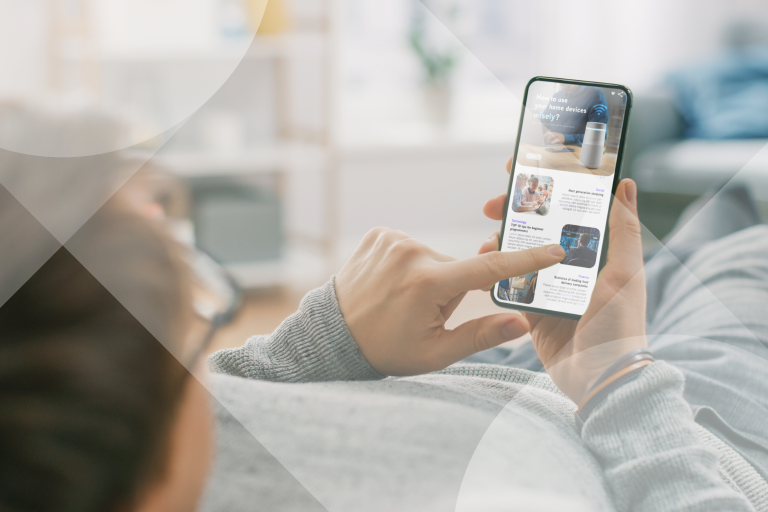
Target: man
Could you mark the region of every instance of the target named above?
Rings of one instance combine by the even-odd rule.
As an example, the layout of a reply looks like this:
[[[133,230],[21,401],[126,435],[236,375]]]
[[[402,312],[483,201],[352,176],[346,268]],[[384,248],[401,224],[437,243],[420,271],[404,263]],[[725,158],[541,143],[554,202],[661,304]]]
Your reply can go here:
[[[517,177],[513,188],[512,209],[515,212],[520,213],[538,209],[543,201],[542,201],[537,192],[532,192],[528,184],[531,179],[538,183],[538,179],[532,176],[529,180],[528,174],[520,173]]]
[[[458,305],[459,282],[492,285],[478,268],[458,278],[470,265],[452,261],[400,233],[380,228],[369,233],[333,281],[306,296],[297,314],[286,320],[273,335],[252,337],[243,347],[217,352],[207,360],[214,373],[214,394],[220,402],[220,458],[201,510],[249,510],[256,502],[277,510],[507,510],[511,504],[533,510],[620,510],[625,511],[750,510],[747,498],[730,488],[717,473],[718,452],[702,444],[719,440],[692,421],[691,406],[682,399],[683,383],[675,368],[664,362],[653,363],[633,381],[618,388],[582,425],[574,423],[576,406],[556,398],[541,378],[556,384],[578,403],[589,366],[618,349],[627,350],[644,338],[646,294],[634,184],[626,179],[619,185],[610,221],[612,238],[607,265],[598,278],[589,309],[579,322],[525,314],[535,347],[551,378],[496,364],[461,364],[423,376],[444,366],[465,350],[469,324],[444,332],[442,322]],[[506,335],[496,330],[513,317],[501,314],[479,319],[474,330],[476,348],[498,344]],[[729,378],[743,378],[742,364],[757,372],[762,360],[749,353],[728,370]],[[754,432],[764,412],[758,404],[740,409],[744,424]],[[751,373],[749,395],[766,404],[764,374]],[[689,336],[676,348],[691,351],[682,359],[696,361],[698,343]],[[485,209],[495,219],[500,218],[504,196]],[[495,252],[498,232],[480,250]],[[527,255],[547,267],[545,252]],[[754,242],[764,227],[741,237]],[[707,335],[690,324],[686,328],[694,337]],[[751,436],[759,443],[768,440],[764,433]],[[750,349],[767,351],[757,340]],[[722,359],[712,371],[725,371]],[[725,388],[731,395],[745,386]],[[703,387],[717,383],[700,378]],[[760,448],[750,452],[758,462]],[[743,332],[734,325],[731,336]]]
[[[243,347],[216,353],[208,361],[217,417],[219,439],[215,468],[204,500],[197,504],[209,460],[208,392],[170,354],[190,354],[185,367],[192,368],[207,339],[191,328],[193,298],[183,251],[153,222],[126,211],[133,201],[110,201],[53,256],[19,290],[17,269],[41,252],[29,244],[31,233],[42,234],[49,248],[53,237],[0,186],[0,234],[10,242],[0,269],[0,290],[17,289],[0,311],[0,509],[17,511],[150,512],[286,510],[501,510],[510,509],[655,511],[704,510],[749,511],[766,495],[756,470],[768,473],[768,383],[765,378],[767,320],[762,306],[768,299],[767,227],[747,223],[724,230],[705,216],[693,231],[706,239],[681,238],[674,257],[659,261],[647,298],[635,183],[620,182],[610,219],[612,243],[589,306],[581,321],[505,312],[474,319],[449,330],[444,326],[468,291],[488,288],[506,276],[521,275],[554,265],[566,255],[559,245],[498,253],[498,232],[487,239],[476,257],[456,261],[395,230],[372,229],[334,279],[306,296],[299,309],[271,335],[252,337]],[[533,339],[524,346],[546,364],[547,374],[503,364],[452,364],[529,331]],[[24,158],[0,152],[0,174],[16,183],[53,158]],[[613,373],[614,365],[646,345],[646,333],[663,338],[653,349],[659,361]],[[486,203],[485,214],[499,221],[506,195]],[[59,193],[44,180],[32,180],[48,196]],[[598,395],[588,391],[601,375],[608,379]],[[733,212],[716,211],[713,217],[734,220]],[[691,269],[674,267],[684,259],[689,252]],[[85,157],[68,168],[77,170],[90,162]],[[83,178],[103,175],[101,164]]]
[[[596,261],[597,252],[588,247],[591,238],[588,233],[582,233],[579,235],[578,246],[570,248],[561,264],[590,268],[593,267]]]
[[[560,89],[554,94],[552,98],[567,100],[567,103],[558,103],[566,106],[566,110],[560,112],[556,122],[542,120],[542,130],[544,130],[544,139],[547,144],[565,144],[582,146],[587,122],[593,122],[608,123],[608,110],[606,98],[602,91],[595,87],[580,86],[573,84],[560,84]]]
[[[621,183],[611,218],[613,238],[608,263],[598,280],[589,310],[579,323],[556,318],[502,313],[472,320],[450,331],[443,327],[468,289],[488,287],[502,276],[550,266],[565,256],[559,245],[503,254],[495,252],[498,234],[491,237],[479,257],[455,262],[399,232],[380,228],[369,233],[335,279],[306,296],[299,309],[271,335],[253,337],[243,348],[216,353],[208,362],[213,370],[231,374],[211,376],[220,437],[215,468],[203,502],[197,503],[209,454],[206,393],[194,377],[181,374],[169,354],[65,248],[3,307],[0,382],[3,413],[0,423],[0,506],[18,511],[167,512],[254,510],[502,510],[511,503],[535,510],[619,510],[636,511],[711,510],[748,511],[760,496],[759,479],[742,488],[740,477],[755,472],[738,454],[696,423],[684,398],[682,372],[663,360],[643,367],[599,397],[578,426],[573,413],[596,375],[588,357],[593,349],[644,347],[646,296],[634,184]],[[689,336],[670,355],[696,385],[684,388],[717,405],[716,427],[735,422],[752,440],[741,445],[760,469],[767,391],[757,339],[743,358],[726,342],[696,354],[700,339]],[[103,213],[74,244],[119,270],[120,285],[144,297],[159,319],[191,305],[182,292],[180,267],[157,230],[134,219]],[[464,356],[520,335],[528,329],[550,375],[494,364],[462,364],[443,369]],[[750,276],[764,268],[765,227],[756,227],[726,246],[748,249]],[[714,349],[713,378],[685,362],[701,364]],[[18,217],[0,216],[8,233],[17,234]],[[168,316],[167,327],[172,334],[186,315]],[[553,364],[572,344],[577,354]],[[729,334],[735,341],[744,329],[734,324]],[[718,395],[709,391],[736,378]],[[765,303],[764,291],[748,304]],[[396,379],[385,375],[413,375],[435,373]],[[719,245],[707,257],[723,253]],[[668,338],[658,352],[676,341]]]

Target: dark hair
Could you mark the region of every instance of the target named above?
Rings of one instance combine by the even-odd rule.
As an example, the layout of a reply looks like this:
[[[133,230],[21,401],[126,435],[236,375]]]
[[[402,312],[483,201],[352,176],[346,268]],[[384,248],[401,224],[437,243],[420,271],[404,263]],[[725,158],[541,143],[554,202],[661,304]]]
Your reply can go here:
[[[190,305],[183,266],[173,245],[151,221],[108,203],[0,307],[0,510],[81,512],[112,511],[131,506],[145,485],[161,476],[167,456],[167,442],[185,370],[160,341],[178,340]],[[37,222],[30,216],[14,222],[28,227]],[[127,309],[124,304],[143,304],[144,313]],[[154,319],[140,322],[136,317],[151,311]]]
[[[588,245],[591,237],[588,233],[581,233],[579,236],[579,241],[580,245],[584,245],[584,246]]]

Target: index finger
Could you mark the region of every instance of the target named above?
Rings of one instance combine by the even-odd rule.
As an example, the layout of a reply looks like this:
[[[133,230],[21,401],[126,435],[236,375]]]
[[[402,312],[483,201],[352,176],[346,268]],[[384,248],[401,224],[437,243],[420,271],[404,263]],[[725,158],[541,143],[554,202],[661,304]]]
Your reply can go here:
[[[562,261],[565,255],[564,249],[558,244],[524,250],[507,252],[496,251],[462,260],[441,265],[443,277],[441,280],[452,295],[466,291],[488,288],[501,280],[522,275],[549,267]]]

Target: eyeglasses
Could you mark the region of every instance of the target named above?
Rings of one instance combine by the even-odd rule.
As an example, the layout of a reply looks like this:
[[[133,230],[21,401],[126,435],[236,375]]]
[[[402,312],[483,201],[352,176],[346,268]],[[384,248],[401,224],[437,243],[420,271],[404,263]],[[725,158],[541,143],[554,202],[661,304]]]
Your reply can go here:
[[[187,369],[191,370],[208,348],[218,329],[230,322],[237,311],[241,301],[241,291],[224,269],[208,255],[196,249],[190,249],[188,254],[189,264],[193,271],[193,300],[194,316],[179,354],[174,354]]]

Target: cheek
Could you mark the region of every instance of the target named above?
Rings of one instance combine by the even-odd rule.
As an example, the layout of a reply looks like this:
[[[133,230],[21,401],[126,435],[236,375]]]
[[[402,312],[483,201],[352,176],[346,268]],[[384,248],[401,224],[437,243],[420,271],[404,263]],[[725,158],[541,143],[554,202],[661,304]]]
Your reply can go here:
[[[191,492],[197,491],[197,497],[202,494],[211,466],[214,447],[214,433],[213,420],[210,408],[210,396],[204,386],[195,380],[194,398],[195,402],[194,413],[190,423],[194,426],[194,433],[190,438],[190,443],[187,449],[195,457],[189,462],[194,469],[190,476]]]
[[[213,448],[213,425],[209,402],[210,398],[208,391],[196,378],[190,375],[188,385],[172,439],[173,453],[172,466],[173,470],[172,481],[174,510],[191,512],[197,509],[197,504],[203,492],[211,464]]]

